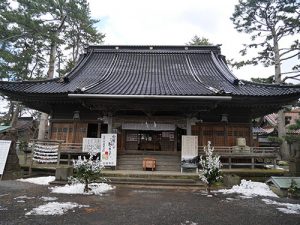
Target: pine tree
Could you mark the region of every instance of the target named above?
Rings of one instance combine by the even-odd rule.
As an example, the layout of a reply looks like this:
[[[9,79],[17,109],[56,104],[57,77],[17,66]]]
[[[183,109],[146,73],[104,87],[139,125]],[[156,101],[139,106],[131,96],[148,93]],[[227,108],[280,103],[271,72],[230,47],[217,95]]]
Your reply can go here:
[[[244,49],[241,50],[242,55],[246,55],[249,49],[256,49],[256,56],[248,60],[235,63],[234,65],[238,67],[251,64],[254,65],[261,63],[265,66],[274,66],[274,83],[282,83],[289,79],[294,79],[299,80],[300,74],[300,65],[296,64],[292,66],[291,70],[284,73],[281,70],[282,63],[296,58],[300,56],[300,44],[299,40],[295,34],[300,34],[300,2],[297,0],[240,0],[238,5],[235,6],[235,10],[231,18],[237,31],[246,33],[251,35],[252,44],[244,45]],[[281,109],[278,113],[278,134],[280,138],[286,135],[284,113]],[[284,160],[289,158],[288,149],[286,143],[283,143],[281,147],[281,156]],[[283,43],[286,38],[290,39],[294,36],[294,41],[291,41],[289,46],[283,46]],[[289,75],[293,75],[282,78],[282,75]]]

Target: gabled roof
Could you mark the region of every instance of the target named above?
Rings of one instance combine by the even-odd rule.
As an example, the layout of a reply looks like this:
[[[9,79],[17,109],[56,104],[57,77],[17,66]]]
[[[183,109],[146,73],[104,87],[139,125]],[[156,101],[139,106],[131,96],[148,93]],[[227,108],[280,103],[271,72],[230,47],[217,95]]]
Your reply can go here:
[[[6,95],[15,94],[45,94],[49,95],[62,94],[74,94],[78,93],[85,94],[114,95],[159,95],[182,96],[209,96],[218,95],[241,96],[279,96],[300,95],[300,87],[279,85],[267,85],[238,80],[230,71],[226,64],[225,57],[221,55],[219,46],[91,46],[86,49],[86,53],[80,58],[77,65],[69,74],[62,78],[40,81],[7,82],[3,81],[0,82],[0,91]]]

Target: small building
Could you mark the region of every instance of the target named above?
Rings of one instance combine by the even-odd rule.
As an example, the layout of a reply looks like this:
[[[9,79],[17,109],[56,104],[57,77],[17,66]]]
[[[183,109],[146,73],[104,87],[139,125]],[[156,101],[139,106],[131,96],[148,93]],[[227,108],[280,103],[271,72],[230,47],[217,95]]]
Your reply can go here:
[[[253,146],[252,127],[251,120],[260,116],[275,112],[285,105],[295,103],[300,95],[300,87],[296,86],[259,84],[247,81],[242,81],[232,74],[227,66],[225,58],[221,53],[219,46],[90,46],[80,58],[77,64],[70,73],[63,77],[38,81],[0,82],[0,92],[13,100],[18,101],[31,108],[48,113],[51,117],[51,123],[48,137],[53,140],[62,140],[68,143],[81,143],[84,137],[100,137],[101,133],[118,133],[118,154],[136,153],[147,151],[164,153],[181,154],[181,135],[196,135],[200,146],[206,145],[207,141],[211,141],[213,146],[234,146],[238,137],[245,137],[247,145]]]

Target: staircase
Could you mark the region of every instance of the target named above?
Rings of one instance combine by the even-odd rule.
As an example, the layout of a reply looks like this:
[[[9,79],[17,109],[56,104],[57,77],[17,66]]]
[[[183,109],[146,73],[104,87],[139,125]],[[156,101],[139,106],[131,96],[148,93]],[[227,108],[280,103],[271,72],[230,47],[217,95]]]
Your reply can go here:
[[[155,158],[156,160],[156,171],[180,171],[180,161],[181,163],[180,155],[176,155],[148,154],[147,155],[143,154],[125,154],[123,155],[118,155],[117,164],[117,169],[120,170],[135,170],[140,171],[144,168],[142,166],[144,157],[145,158]]]

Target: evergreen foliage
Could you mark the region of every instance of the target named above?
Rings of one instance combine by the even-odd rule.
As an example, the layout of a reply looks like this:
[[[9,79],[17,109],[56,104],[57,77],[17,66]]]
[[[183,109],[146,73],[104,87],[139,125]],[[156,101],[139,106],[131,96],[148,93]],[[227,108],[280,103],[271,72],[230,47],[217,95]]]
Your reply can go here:
[[[88,192],[90,190],[88,186],[91,183],[97,180],[101,179],[101,172],[104,166],[103,165],[98,156],[94,161],[92,156],[91,155],[88,159],[84,157],[84,159],[78,158],[78,160],[73,160],[73,164],[75,171],[75,175],[72,177],[74,178],[78,181],[85,184],[84,191],[84,192]]]
[[[300,76],[299,64],[293,65],[290,71],[282,73],[280,69],[282,63],[288,60],[297,58],[300,54],[300,45],[299,40],[296,35],[300,33],[300,1],[296,0],[240,0],[238,5],[235,6],[234,12],[231,18],[237,31],[246,33],[251,35],[252,44],[245,44],[243,49],[240,51],[242,55],[246,55],[249,49],[256,49],[256,56],[248,60],[234,63],[234,66],[239,67],[250,64],[255,65],[262,63],[266,66],[274,66],[275,70],[275,76],[274,80],[277,84],[283,82],[289,78],[298,80],[298,76]],[[290,42],[289,46],[283,46],[283,43],[288,40]],[[291,75],[286,77],[282,79],[282,75]],[[295,39],[291,41],[292,36]]]
[[[203,46],[207,46],[212,45],[208,39],[204,37],[200,37],[196,35],[191,39],[191,41],[187,43],[187,45],[196,46],[198,45]]]
[[[211,143],[209,140],[207,147],[204,147],[205,157],[201,156],[200,157],[200,164],[202,168],[202,169],[199,176],[201,180],[207,184],[207,189],[209,194],[210,192],[210,188],[212,184],[218,181],[222,178],[220,169],[222,165],[220,161],[220,156],[214,155],[213,154],[214,149],[215,148],[211,147]]]

